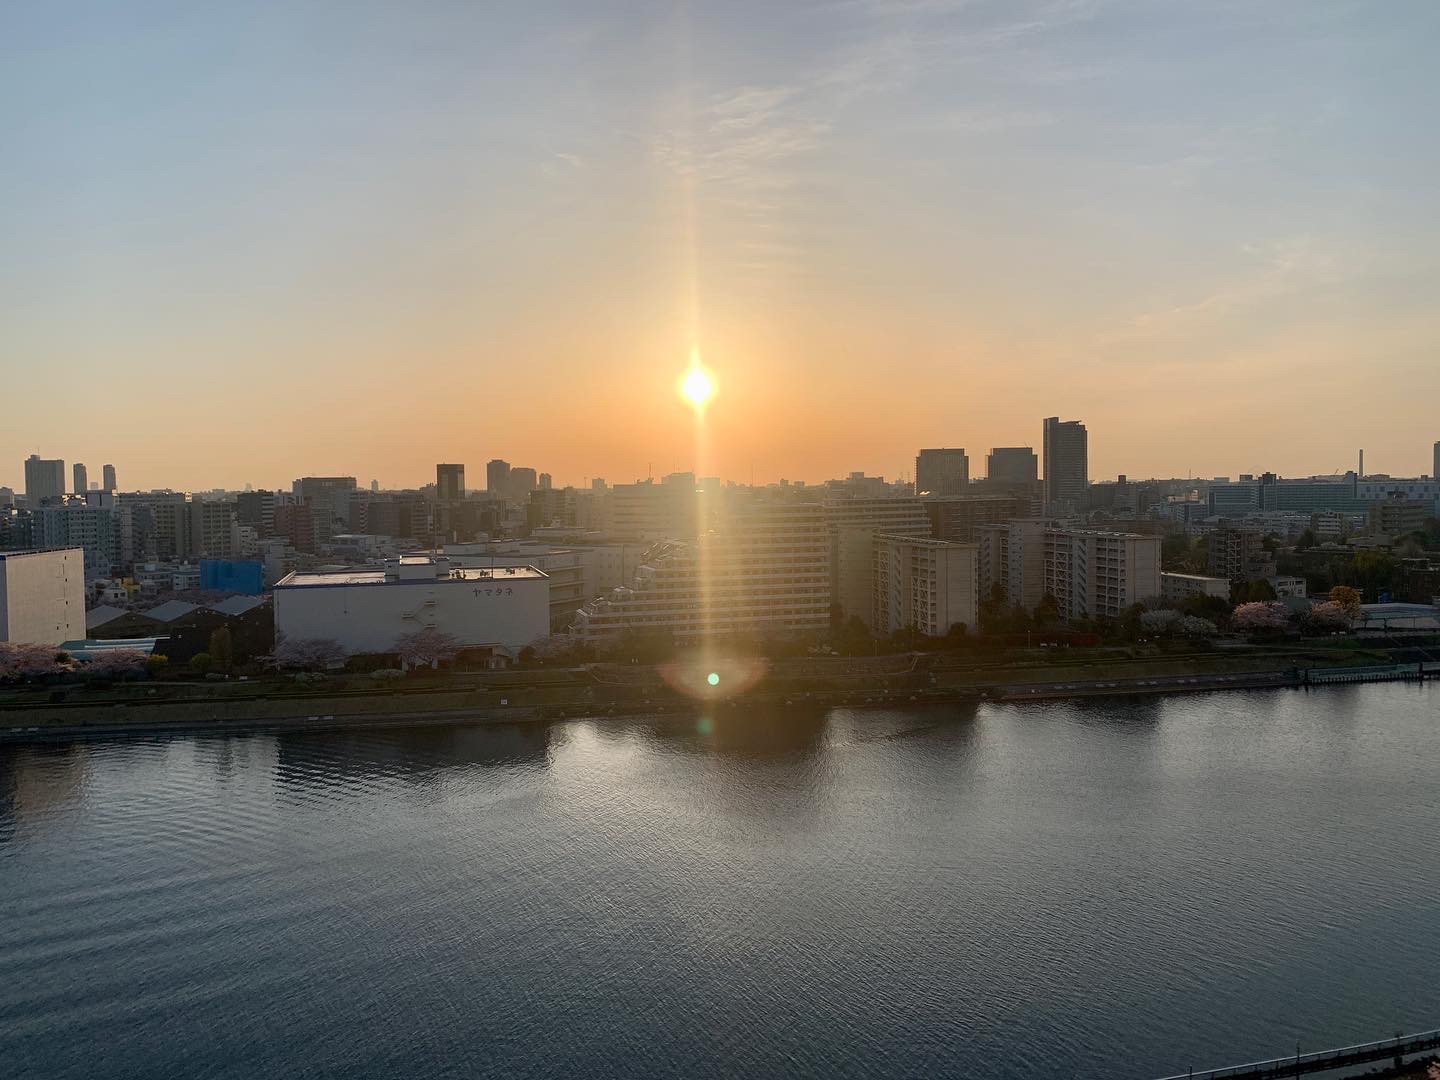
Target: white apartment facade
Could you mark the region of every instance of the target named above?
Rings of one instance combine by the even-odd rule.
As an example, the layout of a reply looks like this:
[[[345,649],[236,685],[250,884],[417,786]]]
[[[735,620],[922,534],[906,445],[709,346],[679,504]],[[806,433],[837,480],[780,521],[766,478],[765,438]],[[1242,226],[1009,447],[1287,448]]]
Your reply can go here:
[[[1021,519],[1005,525],[980,526],[978,530],[980,592],[983,597],[998,583],[1009,602],[1032,612],[1048,594],[1054,598],[1063,618],[1116,617],[1132,604],[1161,597],[1160,537],[1078,528],[1050,519]]]
[[[1133,604],[1157,598],[1160,594],[1160,537],[1081,529],[1048,530],[1045,534],[1044,574],[1045,592],[1054,597],[1062,617],[1069,619],[1117,617]]]
[[[881,534],[874,538],[873,615],[870,625],[877,632],[887,634],[910,628],[929,636],[943,636],[957,623],[973,629],[977,623],[979,595],[978,584],[978,544]]]
[[[1173,572],[1162,572],[1160,576],[1161,588],[1160,597],[1165,600],[1179,602],[1193,596],[1208,596],[1228,601],[1230,594],[1230,580],[1224,577]]]

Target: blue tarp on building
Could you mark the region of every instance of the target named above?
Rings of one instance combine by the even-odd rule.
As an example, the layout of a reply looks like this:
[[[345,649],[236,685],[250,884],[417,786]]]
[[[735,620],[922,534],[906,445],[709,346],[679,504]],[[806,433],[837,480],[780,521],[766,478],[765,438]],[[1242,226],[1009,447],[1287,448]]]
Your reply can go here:
[[[263,563],[257,560],[239,560],[201,559],[200,564],[200,589],[259,596],[263,589]]]

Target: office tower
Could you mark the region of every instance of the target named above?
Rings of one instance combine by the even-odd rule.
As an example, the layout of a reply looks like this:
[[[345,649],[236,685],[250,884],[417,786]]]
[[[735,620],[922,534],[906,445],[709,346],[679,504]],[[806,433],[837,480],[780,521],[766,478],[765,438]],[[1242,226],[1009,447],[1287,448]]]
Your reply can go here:
[[[536,469],[525,467],[511,467],[508,473],[506,485],[506,494],[508,498],[518,502],[528,502],[529,494],[536,489],[538,480]]]
[[[314,523],[317,538],[326,539],[338,532],[349,531],[349,497],[358,487],[354,476],[332,476],[328,477],[303,477],[293,481],[292,490],[296,498],[315,507]]]
[[[463,498],[465,490],[463,464],[437,464],[436,496],[439,501],[446,502],[458,501]]]
[[[547,491],[553,489],[553,480],[552,475],[547,472],[541,472],[538,477],[538,490]]]
[[[487,464],[486,468],[487,492],[494,496],[502,496],[506,494],[510,468],[510,464],[502,459],[491,459]]]
[[[987,457],[987,478],[994,485],[1017,486],[1032,485],[1038,480],[1038,461],[1032,447],[1000,447],[992,449]]]
[[[1085,425],[1079,421],[1061,421],[1057,416],[1044,419],[1043,432],[1044,482],[1044,500],[1047,507],[1067,504],[1078,507],[1083,502],[1088,484],[1088,437]]]
[[[43,501],[60,499],[65,494],[65,464],[63,460],[55,459],[42,459],[35,453],[25,460],[25,479],[27,503],[31,508],[38,507]]]
[[[113,491],[117,490],[117,483],[116,470],[114,464],[104,464],[102,467],[102,490]]]
[[[1436,441],[1433,448],[1432,479],[1440,480],[1440,441]]]
[[[963,494],[969,482],[968,457],[963,448],[933,448],[920,450],[915,462],[915,490],[917,494],[944,495]]]
[[[72,489],[73,493],[83,495],[88,489],[88,472],[86,466],[82,463],[75,463],[72,467],[72,472],[73,482]]]
[[[372,479],[369,484],[371,493],[378,493],[380,489],[378,479]]]

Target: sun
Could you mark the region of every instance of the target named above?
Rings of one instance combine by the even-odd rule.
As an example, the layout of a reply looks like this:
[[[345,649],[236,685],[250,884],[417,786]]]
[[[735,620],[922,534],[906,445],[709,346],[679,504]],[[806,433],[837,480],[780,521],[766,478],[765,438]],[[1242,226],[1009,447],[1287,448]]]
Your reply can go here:
[[[712,376],[696,363],[685,374],[680,386],[681,394],[697,411],[704,409],[715,393],[715,385]]]

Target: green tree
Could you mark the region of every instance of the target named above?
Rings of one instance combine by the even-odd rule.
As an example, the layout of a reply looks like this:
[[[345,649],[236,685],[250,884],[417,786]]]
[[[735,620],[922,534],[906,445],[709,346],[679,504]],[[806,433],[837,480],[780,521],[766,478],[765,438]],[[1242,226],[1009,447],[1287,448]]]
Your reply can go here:
[[[1232,587],[1232,602],[1237,604],[1275,601],[1277,596],[1273,587],[1266,579],[1255,579],[1237,584]]]
[[[199,673],[204,673],[209,671],[213,665],[212,657],[209,653],[201,652],[192,656],[189,662],[191,669]]]
[[[216,668],[221,671],[229,671],[233,663],[234,656],[232,636],[229,628],[221,626],[211,633],[209,640],[209,654]]]
[[[1033,618],[1037,628],[1045,628],[1053,626],[1060,622],[1060,613],[1057,600],[1051,593],[1045,593],[1036,608]]]
[[[1389,593],[1397,590],[1400,578],[1400,561],[1385,552],[1363,550],[1356,553],[1351,562],[1354,583],[1370,600],[1376,600],[1381,593]]]

